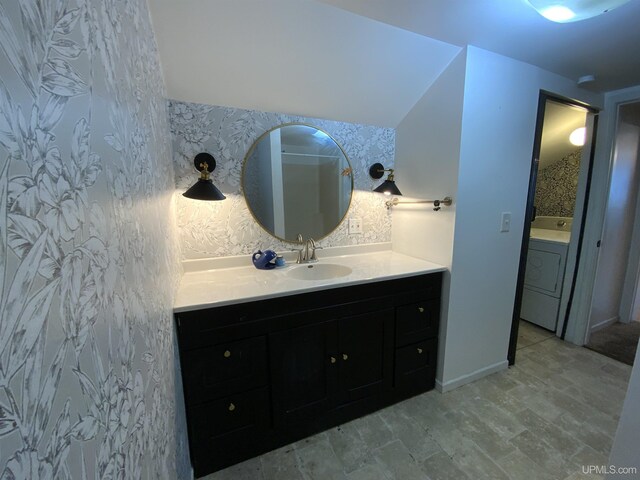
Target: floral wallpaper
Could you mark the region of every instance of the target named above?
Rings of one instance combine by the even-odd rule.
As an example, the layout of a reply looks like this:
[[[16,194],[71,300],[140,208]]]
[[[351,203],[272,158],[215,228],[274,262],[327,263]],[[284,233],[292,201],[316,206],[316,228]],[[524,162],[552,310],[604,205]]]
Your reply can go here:
[[[545,168],[539,170],[537,180],[535,196],[535,203],[537,210],[537,215],[544,216],[573,217],[574,210],[576,199],[581,157],[581,149],[578,149],[557,162],[552,164]]]
[[[182,410],[175,405],[179,400],[171,303],[180,272],[173,204],[174,181],[164,88],[146,0],[2,0],[0,8],[0,479],[90,479],[186,478],[189,471]]]
[[[278,251],[290,250],[292,244],[280,241],[263,230],[251,216],[241,192],[241,173],[244,157],[255,140],[267,130],[284,123],[299,122],[313,125],[329,133],[345,150],[354,171],[354,193],[347,217],[360,217],[363,223],[363,234],[348,235],[346,220],[332,234],[318,242],[320,246],[340,246],[391,241],[391,214],[384,205],[385,197],[370,191],[382,181],[369,178],[368,170],[371,164],[379,162],[388,168],[393,166],[395,153],[395,131],[391,129],[282,114],[182,102],[171,100],[169,104],[169,114],[173,145],[176,184],[181,194],[199,178],[193,166],[193,159],[198,152],[206,151],[215,157],[218,165],[212,175],[214,183],[227,196],[226,200],[218,202],[193,201],[176,194],[177,219],[182,253],[185,259],[192,259],[249,254],[260,248],[272,248]]]

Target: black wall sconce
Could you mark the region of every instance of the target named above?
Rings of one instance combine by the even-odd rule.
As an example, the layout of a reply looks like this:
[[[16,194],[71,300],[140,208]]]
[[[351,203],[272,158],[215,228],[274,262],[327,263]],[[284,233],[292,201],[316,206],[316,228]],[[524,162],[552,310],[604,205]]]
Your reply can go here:
[[[195,184],[182,194],[188,198],[209,201],[218,201],[226,198],[214,184],[210,178],[210,173],[213,172],[216,166],[216,162],[213,156],[204,152],[196,155],[194,159],[194,165],[196,169],[201,172],[200,177]]]
[[[391,195],[402,196],[402,194],[396,185],[394,178],[394,169],[385,169],[381,163],[375,163],[370,167],[369,172],[370,176],[375,179],[379,179],[383,177],[384,172],[389,172],[387,179],[381,184],[372,191],[382,193],[386,195]]]

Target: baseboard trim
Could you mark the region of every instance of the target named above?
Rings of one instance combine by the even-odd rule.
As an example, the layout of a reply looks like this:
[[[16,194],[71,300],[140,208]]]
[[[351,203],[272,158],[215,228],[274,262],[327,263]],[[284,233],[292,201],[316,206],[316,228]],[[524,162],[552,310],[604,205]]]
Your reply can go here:
[[[489,375],[504,370],[508,368],[508,360],[505,360],[492,365],[487,366],[477,370],[474,372],[460,376],[456,378],[443,383],[438,379],[436,379],[436,389],[442,393],[445,393]]]
[[[615,317],[610,318],[600,322],[590,327],[590,333],[593,333],[598,331],[606,327],[619,321],[619,317],[615,315]]]

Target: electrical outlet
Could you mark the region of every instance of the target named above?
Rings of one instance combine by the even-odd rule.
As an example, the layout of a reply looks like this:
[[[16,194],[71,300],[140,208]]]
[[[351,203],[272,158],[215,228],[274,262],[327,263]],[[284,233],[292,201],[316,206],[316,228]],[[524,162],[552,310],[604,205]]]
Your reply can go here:
[[[510,231],[511,223],[511,216],[512,216],[511,212],[502,212],[501,219],[501,225],[500,232],[508,232]]]
[[[363,232],[362,222],[361,218],[350,218],[348,224],[348,233],[351,234],[362,234]]]

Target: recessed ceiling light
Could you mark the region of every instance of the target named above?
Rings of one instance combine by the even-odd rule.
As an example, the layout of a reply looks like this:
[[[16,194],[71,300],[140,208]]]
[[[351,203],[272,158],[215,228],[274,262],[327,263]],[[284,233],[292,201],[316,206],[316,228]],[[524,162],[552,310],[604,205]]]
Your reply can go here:
[[[546,18],[554,22],[563,23],[573,22],[593,17],[605,13],[618,7],[630,1],[631,0],[600,0],[596,1],[592,0],[527,0],[530,5]]]
[[[586,127],[581,127],[576,129],[570,134],[569,139],[570,143],[576,146],[583,146],[586,141]]]

